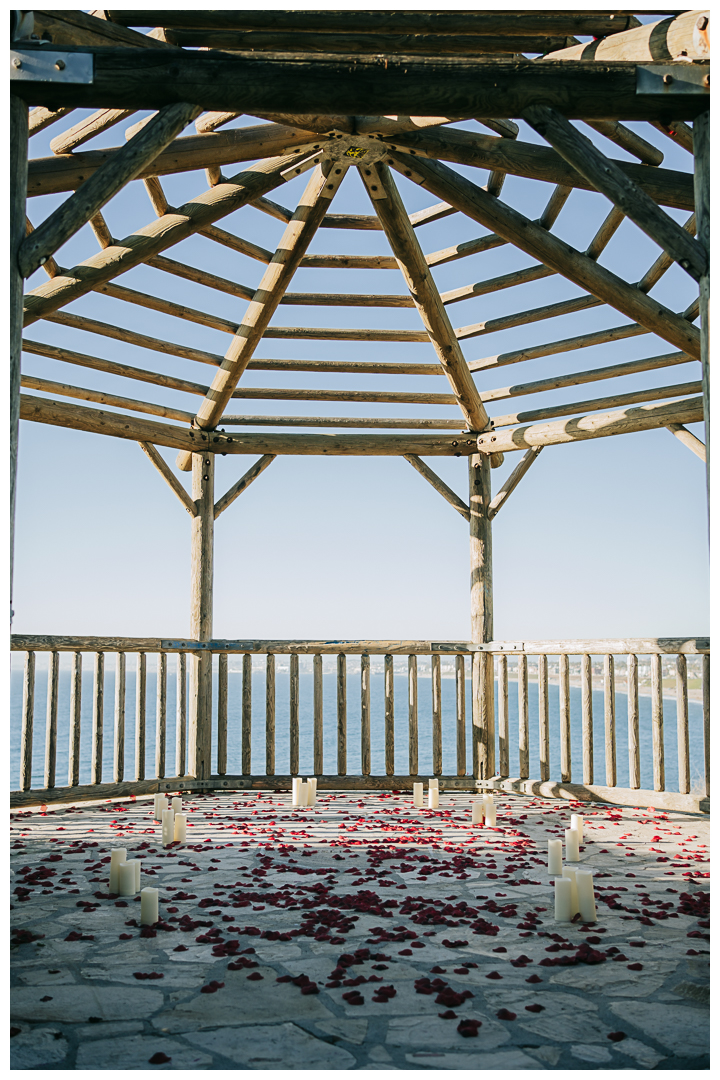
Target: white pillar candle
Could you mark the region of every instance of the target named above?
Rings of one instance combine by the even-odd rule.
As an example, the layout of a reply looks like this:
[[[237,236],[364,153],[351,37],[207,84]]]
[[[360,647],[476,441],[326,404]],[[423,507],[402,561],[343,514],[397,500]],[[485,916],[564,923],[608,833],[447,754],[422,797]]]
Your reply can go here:
[[[579,861],[579,834],[576,828],[565,829],[565,837],[566,857],[568,862],[575,862]]]
[[[492,794],[485,794],[483,797],[483,806],[486,825],[496,826],[496,807],[494,802],[494,798]]]
[[[482,825],[484,820],[483,801],[472,801],[472,824],[474,825],[478,824]]]
[[[299,784],[298,795],[298,806],[303,807],[308,805],[309,790],[309,786],[307,782],[302,782]]]
[[[109,882],[109,891],[115,894],[119,894],[119,885],[118,868],[120,864],[126,862],[127,856],[127,849],[115,849],[111,851],[111,856]]]
[[[548,839],[548,873],[551,875],[562,875],[563,870],[562,855],[562,841],[558,839]]]
[[[584,922],[595,922],[597,918],[594,895],[593,876],[591,870],[576,870],[576,883],[578,902],[578,907],[581,917]]]
[[[576,877],[576,869],[564,866],[562,876],[571,882],[571,914],[573,915],[577,914],[579,910]]]
[[[313,777],[309,777],[307,780],[308,788],[308,806],[314,806],[316,802],[317,782],[317,778]]]
[[[120,896],[134,896],[136,892],[136,874],[135,867],[132,860],[130,863],[121,863],[118,868],[119,887],[118,890]]]
[[[158,922],[159,915],[158,904],[158,888],[144,887],[140,895],[141,899],[140,920],[141,925],[151,925]]]
[[[413,800],[415,808],[422,808],[424,803],[423,784],[421,783],[413,783]]]
[[[174,817],[174,840],[181,843],[186,843],[186,825],[187,815],[183,813],[177,813]]]
[[[571,829],[576,829],[579,835],[579,843],[583,844],[583,816],[578,814],[571,814]]]
[[[428,809],[439,809],[439,789],[436,785],[428,788]]]
[[[302,782],[299,777],[294,777],[292,780],[292,806],[296,806],[299,805],[299,789]]]
[[[136,860],[132,860],[127,864],[133,866],[135,873],[135,890],[136,892],[140,891],[141,877],[141,861],[137,859]]]
[[[174,813],[172,809],[168,809],[162,811],[162,842],[163,846],[167,846],[174,841]]]
[[[428,781],[428,789],[432,788],[439,789],[439,782],[437,778],[430,778]]]
[[[162,819],[162,811],[168,808],[168,804],[166,799],[163,795],[157,794],[155,795],[154,814],[154,820],[160,822]]]
[[[171,803],[171,807],[174,813],[178,813],[182,812],[182,797],[174,797]]]
[[[557,877],[554,882],[555,890],[555,922],[569,922],[572,917],[572,898],[571,893],[572,887],[572,883],[569,878],[563,877]]]

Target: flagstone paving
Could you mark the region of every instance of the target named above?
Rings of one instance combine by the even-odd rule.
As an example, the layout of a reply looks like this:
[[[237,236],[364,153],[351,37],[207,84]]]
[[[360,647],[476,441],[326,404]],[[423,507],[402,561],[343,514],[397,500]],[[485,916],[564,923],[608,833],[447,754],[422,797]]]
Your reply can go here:
[[[12,1069],[533,1069],[709,1069],[709,820],[704,816],[506,796],[497,797],[497,827],[471,826],[469,794],[442,794],[439,811],[415,810],[407,793],[319,793],[317,807],[292,810],[289,793],[240,792],[200,795],[187,801],[189,843],[163,849],[151,799],[11,814]],[[579,861],[594,872],[598,922],[555,923],[552,881],[547,872],[547,839],[562,836],[572,809],[585,815],[585,833]],[[153,928],[139,927],[139,898],[117,898],[108,892],[109,852],[117,846],[143,861],[143,885],[160,889],[160,922]]]

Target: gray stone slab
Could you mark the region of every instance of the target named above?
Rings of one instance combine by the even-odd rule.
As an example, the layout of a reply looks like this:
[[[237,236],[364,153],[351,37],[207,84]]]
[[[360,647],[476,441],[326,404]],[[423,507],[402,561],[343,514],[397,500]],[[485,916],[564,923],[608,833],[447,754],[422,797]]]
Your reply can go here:
[[[127,1069],[152,1071],[158,1069],[170,1070],[181,1069],[202,1069],[212,1065],[212,1055],[199,1048],[191,1047],[170,1038],[153,1035],[131,1035],[88,1044],[82,1043],[78,1049],[75,1069],[81,1070]],[[150,1058],[160,1051],[172,1060],[165,1063],[154,1065],[150,1064]]]
[[[630,1038],[613,1044],[612,1048],[614,1053],[622,1055],[632,1058],[640,1068],[653,1069],[658,1065],[660,1061],[666,1060],[666,1057],[640,1041]]]
[[[677,1055],[684,1057],[695,1057],[709,1052],[709,1015],[706,1009],[660,1003],[624,1001],[611,1003],[610,1009],[622,1022],[620,1026],[623,1030],[627,1024],[638,1030],[643,1035],[657,1041]]]
[[[70,971],[61,969],[54,973],[45,967],[39,968],[35,967],[26,969],[18,973],[18,981],[22,984],[33,986],[39,985],[47,987],[65,985],[76,983],[76,979]]]
[[[72,1029],[79,1041],[84,1041],[96,1039],[106,1039],[120,1035],[127,1035],[139,1033],[143,1030],[143,1021],[117,1021],[78,1025]]]
[[[336,1019],[319,1021],[314,1026],[331,1037],[350,1042],[356,1045],[360,1045],[364,1042],[368,1028],[368,1021],[364,1019],[353,1019],[344,1017]]]
[[[146,963],[139,967],[135,965],[115,965],[111,968],[101,965],[81,968],[81,979],[89,981],[109,981],[116,985],[138,986],[142,984],[164,990],[182,988],[199,988],[203,983],[207,974],[210,969],[208,965],[165,965]],[[144,973],[158,972],[163,975],[163,980],[137,980],[134,973],[138,971]]]
[[[75,986],[70,990],[64,988],[49,1001],[44,1002],[39,999],[44,996],[40,987],[24,987],[14,989],[11,996],[11,1014],[13,1019],[21,1020],[67,1022],[71,1023],[86,1022],[90,1016],[97,1016],[104,1020],[115,1020],[147,1018],[157,1011],[163,1005],[163,996],[161,992],[137,986],[132,988]]]
[[[173,1032],[190,1031],[216,1026],[261,1023],[270,1017],[279,1022],[295,1020],[301,1022],[333,1019],[333,1014],[319,1002],[317,995],[302,995],[299,989],[291,984],[276,984],[274,977],[261,982],[241,982],[231,977],[242,973],[226,972],[221,981],[225,981],[226,987],[214,994],[199,994],[190,1000],[178,1002],[173,1008],[165,1011],[153,1020],[156,1027]]]
[[[572,1057],[599,1067],[611,1062],[612,1056],[609,1048],[610,1044],[607,1047],[601,1044],[588,1043],[588,1044],[571,1045],[570,1050]]]
[[[444,1051],[464,1045],[466,1041],[456,1030],[460,1017],[480,1020],[482,1026],[478,1031],[477,1041],[473,1040],[473,1046],[480,1050],[492,1050],[508,1042],[512,1036],[505,1026],[488,1014],[476,1010],[458,1011],[458,1020],[441,1020],[437,1014],[441,1010],[437,1005],[435,1016],[410,1017],[406,1019],[390,1019],[385,1041],[388,1046],[424,1048]]]
[[[58,1029],[48,1028],[38,1028],[30,1031],[24,1031],[10,1039],[10,1069],[15,1070],[32,1070],[50,1066],[58,1067],[65,1059],[69,1048],[66,1040]]]
[[[511,1050],[505,1052],[490,1054],[478,1051],[474,1053],[421,1051],[404,1056],[410,1067],[417,1068],[434,1068],[448,1070],[490,1069],[503,1070],[542,1070],[546,1066],[519,1050]]]
[[[340,1047],[313,1036],[293,1023],[268,1024],[239,1028],[226,1028],[221,1032],[187,1034],[186,1039],[192,1044],[212,1051],[240,1064],[245,1068],[258,1069],[306,1070],[313,1069],[349,1069],[355,1066],[356,1060],[350,1052]]]

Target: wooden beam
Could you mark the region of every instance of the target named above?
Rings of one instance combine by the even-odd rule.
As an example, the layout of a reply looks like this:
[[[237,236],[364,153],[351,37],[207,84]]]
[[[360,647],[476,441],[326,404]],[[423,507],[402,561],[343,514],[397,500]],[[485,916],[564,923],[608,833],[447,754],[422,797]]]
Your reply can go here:
[[[70,270],[33,290],[25,299],[26,323],[42,318],[131,268],[147,260],[283,183],[283,174],[295,158],[286,156],[267,160],[196,197],[174,212],[135,231],[116,245],[111,246]]]
[[[349,166],[330,162],[315,168],[291,221],[286,228],[275,253],[264,274],[205,399],[198,410],[195,425],[204,429],[215,428],[247,365],[264,334],[278,305],[305,253]],[[185,472],[190,466],[190,458],[186,453],[178,456],[178,467]]]
[[[583,44],[575,44],[557,51],[549,51],[543,60],[590,61],[607,61],[664,62],[676,60],[684,61],[709,59],[709,11],[690,10],[660,21],[646,24]],[[705,24],[701,34],[696,31],[701,18]]]
[[[617,208],[649,236],[697,281],[706,271],[708,263],[707,253],[674,219],[660,209],[650,196],[610,159],[605,156],[592,142],[554,109],[539,104],[532,106],[523,114],[528,123],[598,190],[613,202]]]
[[[256,113],[282,108],[290,99],[298,113],[325,111],[350,115],[410,115],[421,109],[427,113],[478,116],[488,113],[501,119],[521,116],[539,97],[571,118],[629,120],[692,119],[707,108],[707,96],[697,93],[697,85],[682,82],[688,68],[682,63],[667,65],[676,68],[677,93],[637,93],[637,64],[632,62],[537,61],[511,58],[487,59],[479,65],[473,57],[386,57],[381,67],[373,56],[230,53],[196,50],[171,52],[97,46],[80,50],[94,54],[93,84],[22,82],[31,105],[152,109],[187,99],[201,101],[208,110]],[[25,52],[39,47],[24,45]]]
[[[491,499],[491,475],[488,455],[474,454],[468,458],[469,476],[470,538],[470,596],[471,640],[478,645],[493,640],[493,626],[492,526],[488,512]],[[473,656],[472,669],[472,720],[473,774],[476,779],[485,779],[495,774],[494,666],[492,654],[479,653]]]
[[[275,455],[265,454],[214,504],[214,518],[217,519],[223,511],[233,503],[249,486],[275,459]]]
[[[547,420],[554,417],[570,415],[582,411],[597,411],[618,408],[650,401],[656,401],[693,395],[701,392],[702,384],[698,381],[663,387],[654,387],[623,394],[614,394],[602,398],[582,401],[565,402],[559,405],[546,406],[533,410],[524,410],[492,418],[496,429],[520,423],[527,423]]]
[[[698,397],[665,404],[652,404],[609,413],[576,417],[570,420],[509,429],[480,435],[478,439],[478,449],[484,454],[500,451],[528,449],[534,446],[559,444],[653,429],[666,426],[670,423],[690,423],[702,421],[702,398]]]
[[[542,446],[535,446],[528,450],[519,463],[503,484],[501,488],[489,503],[487,514],[491,520],[496,515],[523,478],[534,462],[543,448]]]
[[[464,177],[438,162],[431,162],[398,154],[389,160],[400,172],[410,173],[438,196],[451,202],[470,217],[496,232],[578,285],[684,351],[697,358],[700,352],[699,331],[680,317],[629,285],[616,275],[553,235],[541,229],[527,218],[488,194]]]
[[[199,447],[208,448],[211,453],[261,455],[270,454],[344,456],[402,456],[406,455],[455,457],[468,455],[474,451],[475,441],[459,434],[438,435],[372,434],[353,435],[339,434],[310,434],[254,433],[228,435],[222,432],[205,433],[199,430],[84,407],[34,396],[21,395],[20,419],[176,448],[191,453]]]
[[[199,134],[176,139],[149,165],[139,173],[139,177],[191,171],[213,165],[225,165],[272,156],[283,156],[294,152],[299,156],[307,150],[323,147],[325,137],[275,124],[269,124],[228,130],[219,134]],[[55,194],[65,191],[74,191],[98,169],[115,159],[124,147],[112,147],[31,160],[28,165],[28,195]],[[123,110],[129,113],[135,110]]]
[[[157,156],[202,110],[200,106],[181,103],[161,109],[134,139],[129,141],[116,157],[99,169],[69,198],[47,217],[23,243],[19,255],[23,276],[28,277],[66,242],[127,184],[152,162]]]
[[[697,223],[697,240],[710,259],[710,162],[711,158],[710,137],[710,116],[708,110],[697,118],[693,128],[694,138],[694,175]],[[710,273],[708,260],[708,270],[700,279],[701,352],[705,429],[706,459],[706,486],[709,524],[710,502],[710,436],[711,432],[710,413]]]
[[[21,380],[22,386],[27,389],[37,390],[43,393],[70,397],[76,399],[90,401],[106,406],[140,412],[188,423],[192,421],[193,414],[187,411],[137,400],[93,390],[43,379],[23,373]]]
[[[106,109],[98,111],[52,139],[50,143],[50,148],[55,155],[67,154],[72,152],[86,142],[118,123],[134,114],[135,110],[119,109],[111,110]]]
[[[9,431],[10,457],[10,595],[12,607],[12,593],[14,558],[14,536],[20,397],[23,284],[23,277],[18,257],[26,234],[26,194],[28,127],[28,110],[26,102],[20,97],[12,97],[10,105],[10,240],[9,263],[10,305],[10,383],[9,390],[10,402]]]
[[[666,123],[657,122],[653,122],[653,126],[668,136],[672,141],[681,146],[690,153],[693,154],[693,129],[682,121],[677,120]]]
[[[63,325],[101,336],[117,340],[165,354],[179,356],[202,363],[217,366],[222,362],[221,354],[209,353],[179,344],[152,337],[114,325],[87,318],[63,311],[46,316],[46,321]]]
[[[665,158],[660,150],[633,131],[616,121],[590,121],[588,125],[639,159],[645,164],[659,166]]]
[[[74,10],[33,10],[34,32],[41,38],[47,35],[52,44],[53,50],[62,49],[66,46],[123,46],[146,49],[166,50],[175,48],[164,42],[85,12]]]
[[[434,489],[438,491],[454,509],[458,511],[469,523],[470,519],[470,509],[462,499],[445,484],[443,480],[416,455],[409,454],[404,457],[416,471],[420,473]]]
[[[191,581],[190,634],[192,639],[204,642],[212,639],[213,619],[214,537],[214,491],[215,455],[203,451],[192,455],[192,494],[197,510],[191,524]],[[194,652],[189,654],[188,747],[187,773],[197,779],[204,779],[212,773],[212,654],[208,652]]]
[[[673,423],[666,425],[667,429],[704,462],[706,462],[706,448],[705,444],[681,424],[677,423]]]
[[[166,481],[169,486],[192,517],[197,516],[198,512],[197,504],[191,497],[154,446],[146,442],[139,442],[141,448]]]
[[[52,124],[72,112],[73,108],[63,108],[56,110],[52,110],[42,107],[37,107],[30,111],[29,118],[29,135],[36,134],[44,130]]]
[[[390,171],[382,162],[374,166],[359,167],[359,172],[377,213],[416,307],[447,376],[453,392],[471,430],[480,431],[487,426],[488,418],[436,286],[434,282]]]
[[[235,415],[224,414],[221,421],[224,430],[224,426],[267,427],[307,427],[354,428],[363,429],[374,428],[392,430],[445,430],[464,431],[466,422],[462,419],[452,420],[437,418],[397,418],[363,417],[310,416]]]
[[[525,142],[500,139],[478,133],[453,128],[427,131],[382,138],[392,151],[412,150],[419,156],[483,168],[501,170],[509,174],[585,190],[595,190],[595,185],[577,165],[555,149]],[[692,180],[689,174],[673,170],[648,169],[643,165],[611,159],[618,171],[634,182],[655,202],[687,210],[693,210]]]

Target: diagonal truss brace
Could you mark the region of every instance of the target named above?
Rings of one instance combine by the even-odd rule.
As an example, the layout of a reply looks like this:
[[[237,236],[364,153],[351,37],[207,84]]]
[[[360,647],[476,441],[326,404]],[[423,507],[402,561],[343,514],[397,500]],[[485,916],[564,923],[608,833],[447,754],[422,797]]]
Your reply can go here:
[[[502,487],[489,504],[487,516],[491,519],[496,515],[518,485],[538,456],[543,446],[534,446],[524,455],[521,461],[506,480]]]
[[[436,473],[419,457],[413,454],[405,454],[405,458],[413,468],[423,476],[434,489],[469,522],[470,518],[470,508],[452,489],[448,487]]]
[[[221,513],[235,501],[260,474],[270,465],[277,455],[271,454],[264,454],[214,505],[214,518],[217,519]]]
[[[197,516],[198,509],[196,504],[159,453],[153,444],[146,442],[140,442],[138,444],[166,481],[190,515],[193,517]]]
[[[684,426],[678,422],[666,425],[668,431],[675,435],[678,439],[694,453],[705,463],[707,458],[706,449],[706,445]]]

